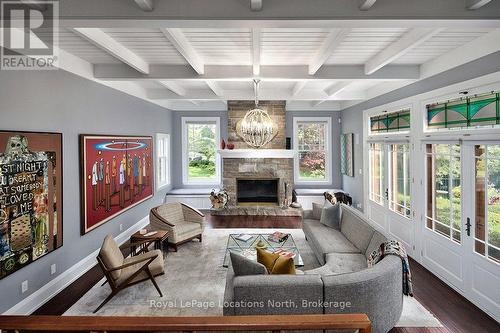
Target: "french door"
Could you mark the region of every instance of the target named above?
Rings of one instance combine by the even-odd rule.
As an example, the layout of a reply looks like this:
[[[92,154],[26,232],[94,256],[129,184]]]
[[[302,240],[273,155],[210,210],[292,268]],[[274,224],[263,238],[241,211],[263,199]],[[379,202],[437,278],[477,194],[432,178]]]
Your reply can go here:
[[[425,214],[423,214],[422,241],[422,262],[435,273],[439,275],[459,290],[469,299],[488,312],[499,321],[500,317],[500,142],[471,142],[460,143],[432,143],[424,144],[425,166],[424,184],[425,190]]]
[[[411,163],[410,144],[407,142],[373,142],[369,144],[369,197],[367,209],[368,216],[376,223],[388,234],[403,243],[409,254],[413,254],[414,248],[414,228],[412,219],[411,190],[413,179],[411,176]]]

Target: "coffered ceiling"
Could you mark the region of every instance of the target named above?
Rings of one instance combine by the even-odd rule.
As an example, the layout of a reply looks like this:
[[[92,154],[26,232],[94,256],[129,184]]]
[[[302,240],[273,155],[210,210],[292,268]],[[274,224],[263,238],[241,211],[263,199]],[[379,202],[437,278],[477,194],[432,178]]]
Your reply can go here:
[[[259,99],[286,100],[288,110],[337,110],[398,88],[500,50],[500,23],[499,19],[457,20],[434,20],[430,22],[411,20],[334,19],[330,20],[292,19],[286,21],[266,18],[213,20],[212,11],[207,10],[207,20],[158,19],[162,4],[170,0],[123,0],[122,2],[109,1],[120,9],[125,6],[126,14],[110,15],[108,7],[103,8],[102,18],[96,14],[74,15],[75,1],[61,2],[61,24],[59,42],[62,68],[148,100],[173,110],[226,110],[227,99],[254,99],[253,79],[261,79]],[[276,2],[232,0],[241,4],[241,11],[265,13],[267,6]],[[378,15],[376,7],[393,0],[362,1],[353,9],[363,13],[374,11]],[[489,1],[469,1],[466,6],[479,6],[477,10],[464,9],[469,16],[487,8]],[[92,73],[81,72],[90,69]]]

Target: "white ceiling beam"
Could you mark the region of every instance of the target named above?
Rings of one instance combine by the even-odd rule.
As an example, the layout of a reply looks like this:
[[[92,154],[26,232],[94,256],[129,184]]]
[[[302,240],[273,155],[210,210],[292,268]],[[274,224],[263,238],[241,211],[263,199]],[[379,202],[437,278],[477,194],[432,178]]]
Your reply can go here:
[[[421,70],[421,78],[429,77],[451,69],[483,57],[496,52],[500,51],[500,29],[496,29],[488,33],[444,54],[425,63],[420,66]]]
[[[250,7],[252,11],[261,11],[263,6],[263,0],[250,0]]]
[[[197,101],[226,100],[254,100],[254,93],[251,89],[237,90],[225,90],[223,96],[217,96],[208,90],[196,89],[189,90],[187,95],[183,96],[180,96],[165,89],[147,89],[146,93],[148,97],[153,100],[193,100]],[[259,100],[307,100],[311,101],[324,100],[354,100],[365,99],[366,96],[364,91],[343,91],[329,97],[324,91],[315,89],[304,90],[303,94],[299,96],[292,96],[290,89],[261,89],[259,92]]]
[[[351,30],[349,29],[332,29],[329,34],[309,65],[309,74],[314,75],[324,64],[333,53],[335,50],[345,38]]]
[[[351,83],[352,82],[338,82],[325,89],[325,93],[330,97],[332,97],[340,93],[340,92],[345,90]]]
[[[140,74],[126,66],[119,64],[94,64],[94,77],[104,80],[117,81],[151,80],[160,81],[184,80],[205,81],[209,80],[222,81],[252,81],[254,77],[251,65],[205,65],[205,75],[199,75],[193,71],[191,67],[186,65],[170,65],[150,64],[150,75]],[[278,65],[276,66],[261,66],[260,79],[270,81],[304,81],[329,80],[342,81],[365,80],[382,80],[386,81],[420,79],[420,65],[387,65],[371,75],[365,74],[363,65],[332,65],[324,66],[314,75],[308,75],[308,65]]]
[[[490,2],[492,0],[466,0],[466,8],[469,10],[475,10],[480,8],[484,6]]]
[[[187,93],[187,91],[177,83],[172,81],[159,81],[160,84],[167,88],[167,89],[180,96],[185,96]]]
[[[375,4],[376,0],[359,0],[359,9],[364,11],[368,10]]]
[[[224,94],[224,92],[217,83],[216,81],[211,80],[207,80],[206,83],[208,86],[213,92],[216,96],[223,96]]]
[[[149,12],[154,10],[154,0],[134,0],[138,7],[142,10],[146,12]]]
[[[324,99],[319,101],[314,104],[314,107],[316,107],[328,100],[334,99],[352,83],[350,82],[337,82],[330,86],[326,89],[323,91],[326,93],[327,97]]]
[[[365,74],[370,75],[397,59],[406,53],[411,49],[422,43],[439,33],[443,29],[427,28],[413,28],[396,41],[384,49],[368,61],[365,65]]]
[[[294,86],[292,90],[292,96],[296,96],[299,95],[304,88],[307,84],[307,81],[298,81]]]
[[[73,31],[109,54],[143,74],[149,74],[149,64],[136,54],[111,37],[100,29],[98,28],[75,28]]]
[[[261,51],[261,32],[260,28],[254,28],[251,30],[252,36],[252,57],[253,75],[256,76],[260,75],[260,71]]]
[[[201,75],[204,74],[204,69],[205,65],[204,62],[197,52],[179,28],[162,28],[161,31],[166,37],[174,46],[196,72]]]

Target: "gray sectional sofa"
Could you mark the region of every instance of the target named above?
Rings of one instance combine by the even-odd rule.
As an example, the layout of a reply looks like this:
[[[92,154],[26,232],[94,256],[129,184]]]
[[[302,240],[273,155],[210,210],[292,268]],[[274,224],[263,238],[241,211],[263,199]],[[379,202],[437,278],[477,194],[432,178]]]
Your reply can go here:
[[[321,224],[318,220],[312,218],[312,211],[304,211],[303,231],[318,260],[324,266],[296,275],[257,275],[235,276],[231,266],[228,270],[224,300],[224,315],[298,314],[339,313],[366,313],[372,322],[372,332],[386,333],[395,325],[401,315],[403,303],[402,284],[402,268],[401,259],[396,256],[389,255],[369,269],[366,263],[367,256],[388,238],[373,228],[361,213],[346,205],[341,205],[340,231]]]

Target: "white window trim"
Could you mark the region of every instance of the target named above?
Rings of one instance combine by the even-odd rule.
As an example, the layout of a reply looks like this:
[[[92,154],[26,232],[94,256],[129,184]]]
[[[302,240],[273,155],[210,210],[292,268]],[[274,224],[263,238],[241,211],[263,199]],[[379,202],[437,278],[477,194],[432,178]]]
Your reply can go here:
[[[221,161],[219,153],[217,151],[218,144],[220,141],[220,117],[181,117],[182,125],[182,169],[183,185],[219,185],[221,177]],[[188,178],[187,143],[187,134],[186,136],[187,124],[191,122],[215,122],[216,126],[215,140],[216,148],[215,162],[216,180],[212,181],[197,181],[189,180]]]
[[[293,145],[296,152],[294,160],[294,183],[302,185],[331,185],[332,183],[331,157],[332,153],[331,148],[332,148],[331,141],[331,130],[332,132],[331,123],[331,117],[293,117]],[[325,137],[325,149],[327,153],[325,162],[326,180],[310,181],[312,180],[300,180],[299,175],[299,155],[297,134],[298,130],[298,123],[302,122],[327,122],[327,129]]]
[[[171,185],[171,143],[170,134],[162,133],[157,133],[156,136],[156,181],[157,186],[156,190],[158,191],[163,189]],[[160,181],[160,174],[159,170],[160,164],[160,156],[158,152],[159,146],[159,140],[166,140],[167,142],[166,148],[166,152],[165,156],[167,161],[166,165],[167,175],[165,183]]]

